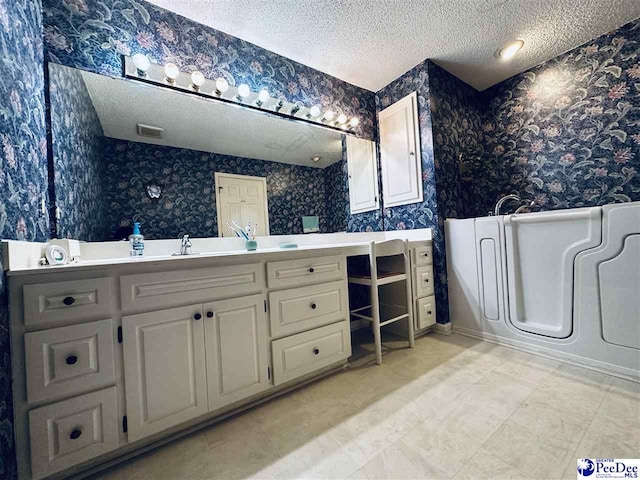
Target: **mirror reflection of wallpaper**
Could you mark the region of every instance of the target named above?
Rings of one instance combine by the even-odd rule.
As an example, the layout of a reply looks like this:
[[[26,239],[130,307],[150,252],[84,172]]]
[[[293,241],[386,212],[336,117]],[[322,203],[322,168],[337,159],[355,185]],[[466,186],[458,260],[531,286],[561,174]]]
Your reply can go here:
[[[105,156],[110,229],[114,233],[121,225],[130,225],[133,217],[142,223],[143,234],[149,239],[162,238],[177,238],[182,232],[197,237],[218,236],[214,182],[214,172],[266,177],[268,194],[270,230],[271,235],[302,233],[302,215],[318,215],[320,219],[320,232],[329,232],[342,227],[332,220],[328,226],[328,220],[334,207],[333,199],[328,205],[327,196],[332,194],[325,190],[325,176],[331,173],[329,169],[322,169],[222,155],[185,149],[132,142],[107,138]],[[150,180],[159,180],[163,195],[158,200],[152,199],[146,194],[146,186]],[[339,203],[337,211],[344,212],[344,206]]]

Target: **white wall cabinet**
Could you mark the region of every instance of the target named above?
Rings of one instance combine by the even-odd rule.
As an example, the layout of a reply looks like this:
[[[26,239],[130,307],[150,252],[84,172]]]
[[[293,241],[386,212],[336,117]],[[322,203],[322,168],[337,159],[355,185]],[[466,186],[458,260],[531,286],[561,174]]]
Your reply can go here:
[[[349,187],[350,210],[351,214],[360,213],[379,209],[379,199],[378,172],[375,148],[375,143],[369,140],[348,136],[347,135],[346,140]]]
[[[423,201],[423,188],[417,98],[417,94],[414,92],[383,110],[379,114],[381,165],[381,169],[383,184],[383,199],[385,208],[421,202]]]
[[[194,305],[123,317],[123,346],[128,427],[128,439],[133,441],[164,430],[201,415],[207,413],[207,383],[205,367],[204,328],[202,305]]]
[[[207,366],[208,396],[209,411],[212,411],[224,406],[257,394],[269,388],[270,384],[269,375],[267,322],[265,310],[265,295],[256,295],[204,304],[205,320],[205,345]]]

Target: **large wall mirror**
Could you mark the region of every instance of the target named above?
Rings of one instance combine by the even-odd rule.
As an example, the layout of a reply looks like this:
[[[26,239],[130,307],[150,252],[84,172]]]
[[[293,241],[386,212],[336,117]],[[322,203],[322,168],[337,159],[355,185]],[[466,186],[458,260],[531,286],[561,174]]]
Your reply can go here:
[[[344,162],[346,142],[344,133],[126,79],[116,79],[50,63],[49,76],[54,182],[58,236],[94,241],[124,239],[130,234],[133,220],[141,222],[144,235],[149,239],[176,238],[183,234],[202,237],[234,235],[225,224],[233,219],[241,225],[249,221],[258,225],[258,236],[303,233],[303,220],[312,227],[317,216],[319,232],[343,231],[346,213]]]

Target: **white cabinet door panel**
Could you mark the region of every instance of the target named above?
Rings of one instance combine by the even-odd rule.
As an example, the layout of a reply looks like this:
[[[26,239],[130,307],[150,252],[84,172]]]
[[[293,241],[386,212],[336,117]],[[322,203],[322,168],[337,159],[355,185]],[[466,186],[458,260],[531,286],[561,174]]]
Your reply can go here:
[[[128,439],[134,441],[177,425],[207,412],[207,398],[204,343],[204,334],[202,304],[123,317],[123,344],[128,425]]]
[[[204,304],[205,320],[205,332],[209,409],[211,411],[257,394],[270,386],[268,375],[268,345],[267,324],[264,295],[256,295]]]
[[[352,214],[365,212],[378,209],[379,205],[378,180],[378,172],[375,148],[375,143],[369,140],[357,138],[358,137],[347,136],[346,141],[349,184],[349,188],[350,210]]]
[[[417,94],[414,92],[379,113],[380,136],[381,166],[382,174],[384,207],[390,207],[421,202],[423,201],[421,157],[417,102]]]

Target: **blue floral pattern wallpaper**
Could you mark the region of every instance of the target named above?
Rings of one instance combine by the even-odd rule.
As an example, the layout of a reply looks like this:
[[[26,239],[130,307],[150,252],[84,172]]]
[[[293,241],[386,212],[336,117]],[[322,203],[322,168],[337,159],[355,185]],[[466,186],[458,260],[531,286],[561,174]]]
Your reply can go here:
[[[483,127],[484,157],[474,173],[475,189],[480,193],[476,214],[484,214],[501,194],[517,192],[524,198],[533,199],[545,210],[599,205],[640,199],[640,177],[638,171],[640,158],[640,20],[636,20],[611,33],[607,34],[541,65],[505,81],[483,93],[488,106]]]
[[[104,156],[105,146],[104,135],[101,124],[83,80],[81,71],[55,64],[49,64],[49,93],[54,173],[54,182],[56,205],[60,210],[60,218],[56,221],[57,238],[72,238],[87,241],[103,241],[109,238],[107,218],[107,203],[105,199],[105,163]]]
[[[41,5],[40,0],[0,0],[0,68],[3,72],[0,82],[0,238],[43,242],[47,239],[49,231],[48,214],[41,211],[42,201],[48,202],[47,144],[46,136]],[[11,382],[8,312],[5,280],[0,257],[0,478],[16,478],[14,443]]]
[[[275,97],[283,95],[291,102],[299,101],[308,106],[318,104],[325,108],[331,107],[350,116],[357,116],[361,121],[357,134],[367,138],[374,138],[375,105],[373,93],[244,41],[148,3],[143,0],[44,0],[44,39],[49,60],[58,63],[112,76],[121,76],[121,54],[145,53],[157,63],[173,62],[186,71],[199,70],[208,78],[224,77],[232,85],[246,83],[255,91],[266,87]]]
[[[418,121],[419,125],[423,183],[423,202],[383,209],[383,230],[393,230],[427,228],[433,228],[434,267],[437,316],[438,323],[449,323],[449,316],[443,219],[439,217],[438,206],[436,168],[434,157],[432,116],[431,109],[429,68],[430,60],[416,66],[376,93],[376,103],[378,112],[416,91],[418,98]]]
[[[266,177],[270,226],[270,234],[277,235],[302,233],[302,215],[319,215],[321,232],[328,232],[324,171],[318,168],[306,167],[275,162],[236,157],[184,149],[106,138],[107,199],[108,203],[110,232],[114,233],[119,227],[131,225],[133,219],[140,221],[143,233],[147,239],[176,238],[181,234],[188,233],[194,237],[209,237],[218,235],[214,178],[216,172]],[[159,183],[163,191],[159,199],[151,199],[145,190],[149,182]]]
[[[348,194],[345,190],[346,185],[344,179],[344,159],[327,167],[323,170],[325,186],[325,196],[326,228],[328,232],[345,232],[347,229],[347,217],[345,209],[348,208]]]

